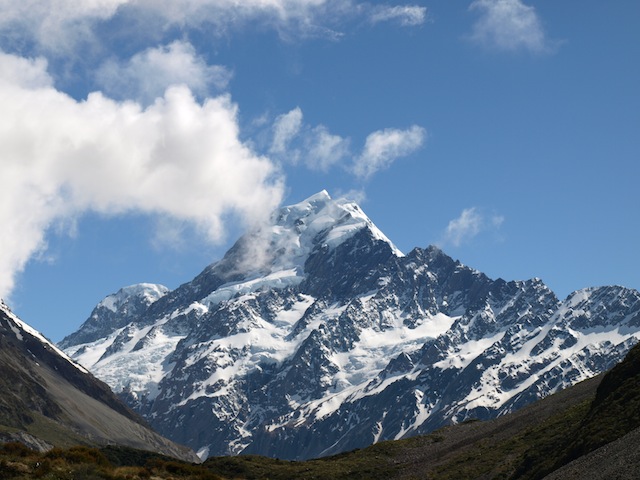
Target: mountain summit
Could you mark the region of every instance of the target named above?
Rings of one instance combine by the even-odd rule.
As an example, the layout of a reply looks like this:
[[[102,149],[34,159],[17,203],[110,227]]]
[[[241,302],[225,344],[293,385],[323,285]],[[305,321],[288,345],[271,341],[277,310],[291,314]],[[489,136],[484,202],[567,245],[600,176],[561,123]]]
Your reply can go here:
[[[277,210],[269,222],[242,236],[221,260],[210,265],[193,280],[170,292],[160,286],[128,287],[101,302],[80,329],[60,343],[67,353],[103,380],[162,433],[197,450],[200,456],[253,453],[292,459],[315,457],[361,447],[383,440],[402,438],[473,418],[492,418],[611,368],[640,338],[640,292],[620,287],[593,288],[576,292],[561,303],[540,279],[517,281],[494,280],[450,258],[437,247],[417,248],[404,256],[354,203],[332,199],[323,191],[300,203]]]

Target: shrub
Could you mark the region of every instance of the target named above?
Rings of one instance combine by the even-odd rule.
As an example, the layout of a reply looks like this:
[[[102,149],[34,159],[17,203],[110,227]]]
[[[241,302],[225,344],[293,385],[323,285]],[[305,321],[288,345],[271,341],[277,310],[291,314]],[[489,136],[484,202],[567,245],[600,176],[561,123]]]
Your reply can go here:
[[[91,464],[103,466],[111,465],[104,454],[97,449],[80,446],[76,446],[68,449],[55,448],[46,453],[45,457],[53,460],[57,459],[61,459],[71,464]]]
[[[32,455],[36,452],[23,444],[19,442],[9,442],[2,445],[0,453],[13,457],[19,457],[24,458]]]

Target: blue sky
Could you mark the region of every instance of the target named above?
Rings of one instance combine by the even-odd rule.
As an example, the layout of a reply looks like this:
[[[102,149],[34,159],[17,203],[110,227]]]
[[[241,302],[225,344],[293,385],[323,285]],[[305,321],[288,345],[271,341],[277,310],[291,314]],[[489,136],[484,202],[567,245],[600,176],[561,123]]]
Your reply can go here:
[[[247,0],[238,4],[229,0],[87,0],[74,5],[54,0],[20,2],[0,1],[0,159],[2,188],[0,192],[0,294],[21,317],[55,341],[74,331],[104,296],[132,283],[151,282],[177,288],[219,257],[244,230],[280,204],[295,203],[323,189],[356,199],[375,223],[402,251],[437,243],[448,254],[496,279],[542,278],[561,298],[579,288],[609,284],[640,288],[640,202],[636,187],[640,172],[640,3],[634,0],[568,2],[506,0],[382,2],[347,0]]]

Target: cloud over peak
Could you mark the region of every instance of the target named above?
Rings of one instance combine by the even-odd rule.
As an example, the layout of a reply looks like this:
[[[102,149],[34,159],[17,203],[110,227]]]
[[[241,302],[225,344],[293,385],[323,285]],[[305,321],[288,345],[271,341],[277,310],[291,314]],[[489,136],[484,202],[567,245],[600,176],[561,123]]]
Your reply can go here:
[[[197,226],[213,242],[223,240],[225,219],[230,214],[248,223],[267,215],[279,204],[283,191],[283,180],[279,168],[268,159],[257,154],[240,140],[236,107],[226,94],[198,103],[186,86],[171,87],[147,109],[134,102],[117,102],[97,92],[80,102],[52,87],[43,61],[22,59],[11,55],[0,54],[0,102],[4,106],[0,122],[0,156],[3,160],[3,187],[0,191],[0,220],[4,233],[0,239],[0,296],[9,294],[16,276],[33,254],[43,247],[46,232],[51,226],[90,211],[105,214],[136,212],[187,221]]]

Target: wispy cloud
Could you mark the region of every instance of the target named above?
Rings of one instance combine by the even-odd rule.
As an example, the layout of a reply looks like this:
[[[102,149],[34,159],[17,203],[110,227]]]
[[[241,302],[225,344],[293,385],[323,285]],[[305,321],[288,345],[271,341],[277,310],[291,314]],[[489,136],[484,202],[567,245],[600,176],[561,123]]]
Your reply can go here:
[[[312,170],[326,172],[338,165],[365,181],[379,171],[388,168],[398,159],[411,154],[423,146],[426,139],[426,129],[415,125],[405,130],[391,128],[375,131],[367,136],[362,151],[356,155],[351,152],[351,139],[331,133],[325,125],[310,126],[304,123],[302,110],[298,106],[288,113],[278,116],[274,122],[272,129],[272,140],[269,152],[281,160],[293,164],[301,163]],[[353,158],[349,163],[345,160],[349,158]]]
[[[246,222],[253,222],[270,213],[280,202],[283,192],[283,181],[278,167],[268,159],[257,154],[240,140],[236,106],[224,95],[198,103],[186,86],[169,88],[164,95],[146,109],[133,102],[117,102],[97,93],[80,102],[55,89],[42,60],[28,60],[0,52],[0,101],[3,113],[0,119],[0,152],[3,186],[0,190],[0,221],[3,231],[0,241],[0,296],[6,296],[13,287],[15,276],[32,256],[46,247],[45,234],[51,227],[89,211],[110,215],[135,212],[184,221],[196,226],[213,242],[223,240],[227,218],[230,214]]]
[[[2,1],[2,14],[0,18],[0,30],[6,42],[13,42],[17,45],[32,45],[36,52],[58,53],[71,51],[81,45],[95,46],[96,26],[124,19],[139,27],[135,33],[139,37],[152,37],[157,42],[159,32],[171,31],[171,27],[200,29],[206,26],[210,35],[226,35],[235,30],[259,22],[262,28],[270,28],[279,31],[285,38],[316,37],[336,38],[340,36],[339,30],[352,20],[368,17],[374,23],[393,21],[402,26],[414,26],[424,22],[426,11],[424,7],[414,6],[377,6],[352,0],[217,0],[97,0],[74,2],[63,2],[55,0]]]
[[[326,172],[334,165],[340,162],[349,155],[349,139],[330,133],[327,127],[320,125],[311,130],[305,140],[305,161],[310,169]]]
[[[285,155],[288,152],[290,143],[299,133],[303,124],[303,114],[301,108],[297,107],[290,111],[277,117],[273,125],[273,137],[270,149],[271,154]],[[293,160],[297,161],[297,157]]]
[[[445,245],[450,245],[457,247],[470,241],[483,231],[499,229],[504,221],[504,217],[496,214],[488,216],[483,213],[476,207],[472,207],[463,210],[459,217],[450,221],[445,230],[441,243]]]
[[[377,6],[371,11],[370,18],[371,22],[375,24],[382,22],[396,22],[403,26],[418,26],[424,24],[427,17],[427,8],[418,6]]]
[[[273,135],[269,152],[282,161],[292,164],[302,163],[311,170],[327,172],[333,166],[345,158],[349,153],[349,140],[338,135],[332,134],[325,125],[310,126],[304,122],[302,110],[298,106],[290,111],[277,117],[272,126]]]
[[[534,7],[526,5],[520,0],[474,0],[469,7],[471,11],[479,13],[479,17],[473,26],[470,38],[473,42],[488,48],[504,51],[514,51],[525,50],[536,54],[551,52],[554,48],[554,43],[547,38],[538,14]]]
[[[362,152],[355,160],[353,171],[360,178],[367,179],[379,171],[387,168],[398,159],[411,154],[423,146],[427,136],[425,128],[415,125],[406,130],[394,129],[386,129],[373,132],[367,138]]]
[[[163,95],[168,87],[174,85],[187,85],[194,94],[203,98],[213,93],[218,93],[226,88],[233,74],[226,68],[218,65],[208,65],[203,58],[197,55],[194,47],[186,41],[174,41],[168,45],[154,48],[150,48],[136,54],[126,62],[111,59],[103,63],[96,72],[96,81],[106,94],[116,99],[133,99],[147,105]]]

